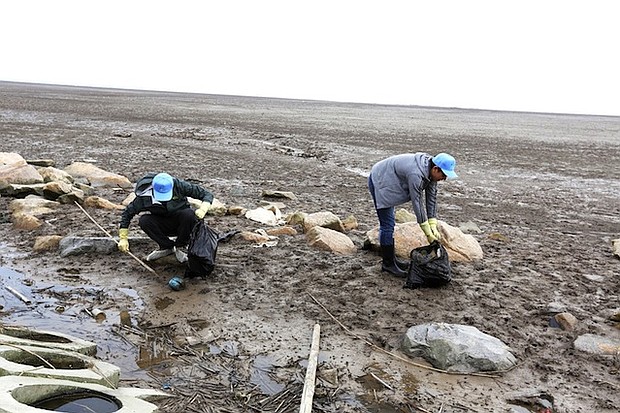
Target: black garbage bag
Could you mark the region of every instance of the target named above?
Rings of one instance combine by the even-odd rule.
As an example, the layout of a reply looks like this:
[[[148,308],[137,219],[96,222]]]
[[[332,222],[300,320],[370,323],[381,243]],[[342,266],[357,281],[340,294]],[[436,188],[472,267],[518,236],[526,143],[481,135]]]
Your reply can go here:
[[[448,283],[451,281],[451,268],[446,249],[437,240],[431,244],[413,249],[410,253],[411,260],[408,277],[403,288],[408,288],[413,289],[425,287],[439,287]]]
[[[204,278],[210,274],[214,269],[219,237],[218,233],[208,226],[205,220],[199,220],[195,225],[192,230],[188,247],[188,254],[187,268],[184,276],[190,278],[195,277],[200,277]]]

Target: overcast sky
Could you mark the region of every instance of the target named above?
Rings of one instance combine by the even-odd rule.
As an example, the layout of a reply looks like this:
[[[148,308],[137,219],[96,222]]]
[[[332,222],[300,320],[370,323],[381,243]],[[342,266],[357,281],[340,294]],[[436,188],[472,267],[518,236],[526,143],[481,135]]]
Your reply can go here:
[[[279,0],[158,1],[154,0],[4,0],[0,7],[0,80],[90,86],[340,101],[564,113],[620,115],[620,15],[616,1],[494,0],[415,1],[315,0],[309,1]]]

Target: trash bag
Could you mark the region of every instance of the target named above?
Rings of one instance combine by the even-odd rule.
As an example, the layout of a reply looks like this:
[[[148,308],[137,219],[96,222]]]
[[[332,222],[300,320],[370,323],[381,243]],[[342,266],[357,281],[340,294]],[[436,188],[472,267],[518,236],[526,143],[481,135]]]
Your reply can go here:
[[[435,241],[429,245],[414,249],[410,252],[411,264],[410,262],[409,273],[404,288],[414,289],[425,287],[439,287],[448,283],[451,281],[451,268],[446,248],[437,241]]]
[[[184,276],[190,278],[197,277],[205,278],[214,270],[219,236],[214,230],[210,228],[204,220],[199,220],[194,226],[191,233],[188,248],[188,254],[187,268]]]

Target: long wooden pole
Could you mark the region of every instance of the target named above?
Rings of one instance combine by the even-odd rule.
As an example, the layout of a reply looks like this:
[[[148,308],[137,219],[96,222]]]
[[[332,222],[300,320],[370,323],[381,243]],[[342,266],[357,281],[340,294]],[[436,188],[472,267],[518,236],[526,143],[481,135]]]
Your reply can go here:
[[[316,371],[318,363],[319,348],[320,328],[319,324],[315,324],[313,332],[312,342],[306,374],[299,413],[312,413],[312,407],[315,384]]]
[[[74,201],[75,203],[93,223],[109,237],[118,245],[118,241],[107,231],[103,227],[97,223],[91,215],[76,201]],[[141,264],[145,268],[151,272],[158,277],[158,274],[150,267],[146,264],[139,258],[129,251],[127,251],[128,256],[129,255]]]

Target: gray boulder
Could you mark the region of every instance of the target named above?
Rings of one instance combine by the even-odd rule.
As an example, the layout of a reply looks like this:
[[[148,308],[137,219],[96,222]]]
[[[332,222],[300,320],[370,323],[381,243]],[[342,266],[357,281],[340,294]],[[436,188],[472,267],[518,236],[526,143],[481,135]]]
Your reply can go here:
[[[497,372],[507,370],[515,366],[517,361],[507,345],[496,338],[481,332],[475,327],[464,325],[441,323],[429,323],[411,327],[403,338],[401,346],[402,350],[411,357],[422,357],[435,367],[443,370],[467,373],[473,372],[492,371]]]

